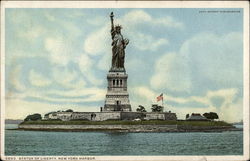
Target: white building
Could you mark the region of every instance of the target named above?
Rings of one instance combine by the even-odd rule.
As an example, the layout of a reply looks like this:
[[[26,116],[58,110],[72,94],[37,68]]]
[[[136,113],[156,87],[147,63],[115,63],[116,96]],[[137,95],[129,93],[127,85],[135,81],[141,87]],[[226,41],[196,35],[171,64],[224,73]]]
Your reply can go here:
[[[45,113],[44,118],[45,120],[56,119],[57,119],[57,112],[51,112],[46,114]]]
[[[57,119],[61,119],[63,121],[69,121],[71,118],[73,112],[57,112],[56,115],[57,115]]]

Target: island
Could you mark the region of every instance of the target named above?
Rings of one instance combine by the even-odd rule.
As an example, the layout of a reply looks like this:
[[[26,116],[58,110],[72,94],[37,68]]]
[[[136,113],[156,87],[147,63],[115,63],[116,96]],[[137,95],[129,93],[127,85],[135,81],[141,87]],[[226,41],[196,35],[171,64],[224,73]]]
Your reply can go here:
[[[69,131],[90,132],[94,131],[105,132],[215,132],[230,131],[243,130],[235,128],[233,125],[222,121],[174,121],[154,120],[134,121],[120,121],[116,120],[102,121],[86,121],[82,120],[74,121],[47,120],[41,120],[39,121],[25,121],[19,124],[18,129],[19,130],[45,131]]]

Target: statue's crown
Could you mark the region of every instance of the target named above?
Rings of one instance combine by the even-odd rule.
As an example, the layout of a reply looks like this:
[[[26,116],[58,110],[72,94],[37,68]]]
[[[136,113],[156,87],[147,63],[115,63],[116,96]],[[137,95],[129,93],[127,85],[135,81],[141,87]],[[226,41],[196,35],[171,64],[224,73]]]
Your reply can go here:
[[[122,29],[122,26],[118,24],[118,25],[115,26],[116,29]]]

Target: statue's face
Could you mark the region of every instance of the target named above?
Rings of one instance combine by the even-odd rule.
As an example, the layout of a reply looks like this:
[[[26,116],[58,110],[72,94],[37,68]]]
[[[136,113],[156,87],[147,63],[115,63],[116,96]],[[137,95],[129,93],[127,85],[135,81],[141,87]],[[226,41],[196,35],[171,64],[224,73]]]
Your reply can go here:
[[[121,29],[120,28],[116,28],[116,32],[119,33],[120,33]]]

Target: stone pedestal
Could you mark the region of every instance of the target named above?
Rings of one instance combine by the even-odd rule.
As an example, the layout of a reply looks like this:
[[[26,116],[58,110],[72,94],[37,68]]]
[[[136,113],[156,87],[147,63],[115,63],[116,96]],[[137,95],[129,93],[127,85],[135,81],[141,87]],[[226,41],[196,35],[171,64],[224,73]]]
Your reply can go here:
[[[106,97],[105,101],[104,110],[102,111],[131,111],[131,106],[129,100],[129,95],[127,91],[127,81],[128,75],[127,75],[125,70],[123,69],[121,70],[110,70],[108,74],[107,75],[108,84]]]

